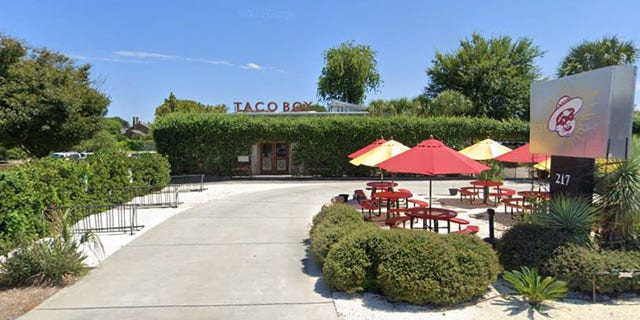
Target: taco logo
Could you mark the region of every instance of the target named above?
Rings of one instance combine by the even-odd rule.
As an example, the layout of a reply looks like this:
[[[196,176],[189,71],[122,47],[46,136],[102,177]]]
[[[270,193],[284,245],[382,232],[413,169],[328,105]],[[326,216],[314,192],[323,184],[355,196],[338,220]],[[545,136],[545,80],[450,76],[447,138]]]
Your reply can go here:
[[[564,95],[557,101],[555,110],[548,119],[547,127],[549,131],[556,132],[561,137],[569,137],[576,128],[576,114],[579,112],[583,105],[583,100],[579,97],[571,97]]]

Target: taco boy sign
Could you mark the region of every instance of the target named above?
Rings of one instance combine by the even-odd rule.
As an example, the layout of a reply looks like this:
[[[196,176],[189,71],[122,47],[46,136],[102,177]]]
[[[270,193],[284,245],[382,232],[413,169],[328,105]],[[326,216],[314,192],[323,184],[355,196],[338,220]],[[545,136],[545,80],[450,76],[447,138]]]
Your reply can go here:
[[[312,102],[308,101],[297,101],[293,102],[285,101],[259,101],[253,102],[233,101],[235,112],[277,112],[279,109],[283,112],[310,111],[311,109]]]
[[[612,66],[561,78],[556,80],[532,83],[530,109],[531,128],[530,133],[531,152],[545,154],[571,157],[594,158],[607,157],[624,158],[628,154],[631,137],[632,120],[635,84],[635,68],[631,66]]]

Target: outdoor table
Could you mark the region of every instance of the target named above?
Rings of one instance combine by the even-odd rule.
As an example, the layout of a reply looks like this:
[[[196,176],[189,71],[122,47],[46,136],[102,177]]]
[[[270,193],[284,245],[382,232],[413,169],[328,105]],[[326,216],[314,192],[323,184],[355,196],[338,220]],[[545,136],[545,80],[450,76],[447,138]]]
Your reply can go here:
[[[523,197],[525,201],[529,202],[529,203],[532,208],[538,205],[542,202],[545,202],[549,200],[551,196],[550,192],[542,191],[519,191],[518,194]]]
[[[550,198],[550,193],[545,191],[520,191],[519,190],[518,195],[520,195],[526,199],[536,199],[549,200]]]
[[[406,215],[412,218],[411,220],[410,227],[413,228],[413,218],[423,219],[423,229],[427,229],[427,220],[429,220],[428,226],[429,230],[433,230],[438,231],[438,220],[447,221],[447,227],[450,231],[450,225],[449,220],[456,217],[457,213],[452,210],[441,208],[429,208],[416,207],[407,209]],[[433,221],[433,229],[432,229],[431,225],[431,221]]]
[[[479,186],[483,187],[483,204],[488,204],[489,194],[489,187],[497,187],[499,192],[499,187],[503,185],[503,183],[499,181],[477,180],[475,181],[471,181],[470,185],[475,186]]]
[[[367,187],[371,188],[372,192],[371,193],[372,197],[374,193],[378,192],[378,190],[389,191],[393,191],[393,188],[397,186],[398,184],[394,182],[382,181],[372,181],[366,183]]]
[[[377,199],[380,201],[387,201],[387,215],[386,219],[388,220],[390,217],[390,211],[392,204],[395,204],[395,207],[398,208],[400,203],[400,199],[405,199],[405,204],[409,202],[406,200],[412,196],[410,193],[404,192],[382,191],[384,192],[377,192],[372,195],[372,198]]]

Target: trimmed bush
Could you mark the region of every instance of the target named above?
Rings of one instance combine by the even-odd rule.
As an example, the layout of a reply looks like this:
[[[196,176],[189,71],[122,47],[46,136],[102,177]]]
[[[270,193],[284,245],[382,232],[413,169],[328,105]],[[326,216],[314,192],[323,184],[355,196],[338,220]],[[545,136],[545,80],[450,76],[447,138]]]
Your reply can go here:
[[[403,301],[415,304],[452,305],[463,301],[467,301],[486,292],[488,285],[495,281],[500,269],[497,258],[490,246],[472,235],[442,235],[420,231],[406,231],[402,230],[394,240],[394,244],[385,254],[378,268],[378,283],[382,292],[390,301]]]
[[[363,219],[362,214],[349,206],[340,204],[331,206],[321,211],[318,216],[314,219],[314,223],[311,229],[310,234],[311,244],[310,249],[321,266],[324,262],[325,258],[332,245],[336,243],[346,236],[353,232],[367,228],[377,228],[377,227],[367,223]]]
[[[310,233],[313,233],[316,227],[321,224],[331,224],[331,225],[346,221],[364,222],[364,219],[361,213],[350,206],[345,204],[336,204],[330,206],[323,209],[317,214],[313,217],[312,222]]]
[[[324,262],[323,271],[324,280],[332,290],[344,291],[350,293],[369,291],[375,291],[378,289],[377,280],[377,268],[384,256],[384,251],[393,246],[393,244],[391,232],[380,228],[368,228],[365,230],[361,230],[345,236],[337,243],[332,246]]]
[[[538,224],[518,223],[504,233],[497,247],[500,262],[505,270],[514,270],[524,266],[541,270],[543,266],[553,255],[553,250],[570,242],[571,236],[566,234]]]
[[[567,245],[569,246],[559,248],[555,251],[554,256],[546,266],[547,272],[563,280],[567,281],[570,288],[576,290],[591,292],[592,288],[592,284],[593,274],[599,272],[611,272],[611,275],[596,275],[596,283],[597,291],[601,293],[622,292],[633,290],[640,290],[640,277],[636,276],[632,278],[618,278],[618,272],[623,271],[627,271],[640,270],[640,252],[636,251],[604,251],[598,252],[586,247],[574,245]]]
[[[175,174],[190,173],[202,173],[219,176],[231,176],[238,156],[250,154],[252,146],[264,140],[280,141],[292,144],[293,164],[303,174],[330,176],[348,175],[353,176],[364,176],[370,174],[370,168],[349,165],[346,155],[383,136],[391,137],[409,146],[413,146],[432,135],[454,149],[458,149],[469,145],[490,135],[493,139],[527,140],[529,129],[528,123],[518,120],[501,121],[492,119],[464,117],[435,117],[425,118],[398,116],[390,117],[359,117],[337,116],[307,117],[259,117],[240,114],[219,114],[173,113],[158,119],[155,124],[154,137],[159,153],[167,155]]]
[[[165,156],[155,153],[142,153],[133,158],[130,164],[134,183],[144,186],[149,186],[161,188],[168,185],[170,182],[170,172],[171,170],[169,162]]]

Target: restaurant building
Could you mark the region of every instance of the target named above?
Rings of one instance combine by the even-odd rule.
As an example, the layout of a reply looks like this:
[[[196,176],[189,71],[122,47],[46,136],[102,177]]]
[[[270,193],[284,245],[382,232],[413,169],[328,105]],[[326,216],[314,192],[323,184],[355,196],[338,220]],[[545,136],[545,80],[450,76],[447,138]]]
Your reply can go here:
[[[293,162],[295,155],[291,144],[284,141],[262,140],[258,144],[251,146],[251,154],[238,156],[236,166],[234,171],[236,175],[292,175],[300,172],[304,172],[303,168],[296,167]],[[258,101],[254,103],[234,102],[235,110],[235,114],[243,114],[253,116],[278,117],[313,117],[334,116],[338,115],[343,116],[366,116],[368,113],[364,106],[351,104],[337,101],[332,102],[327,112],[308,111],[312,102],[285,102],[279,103],[271,101],[266,103]]]

